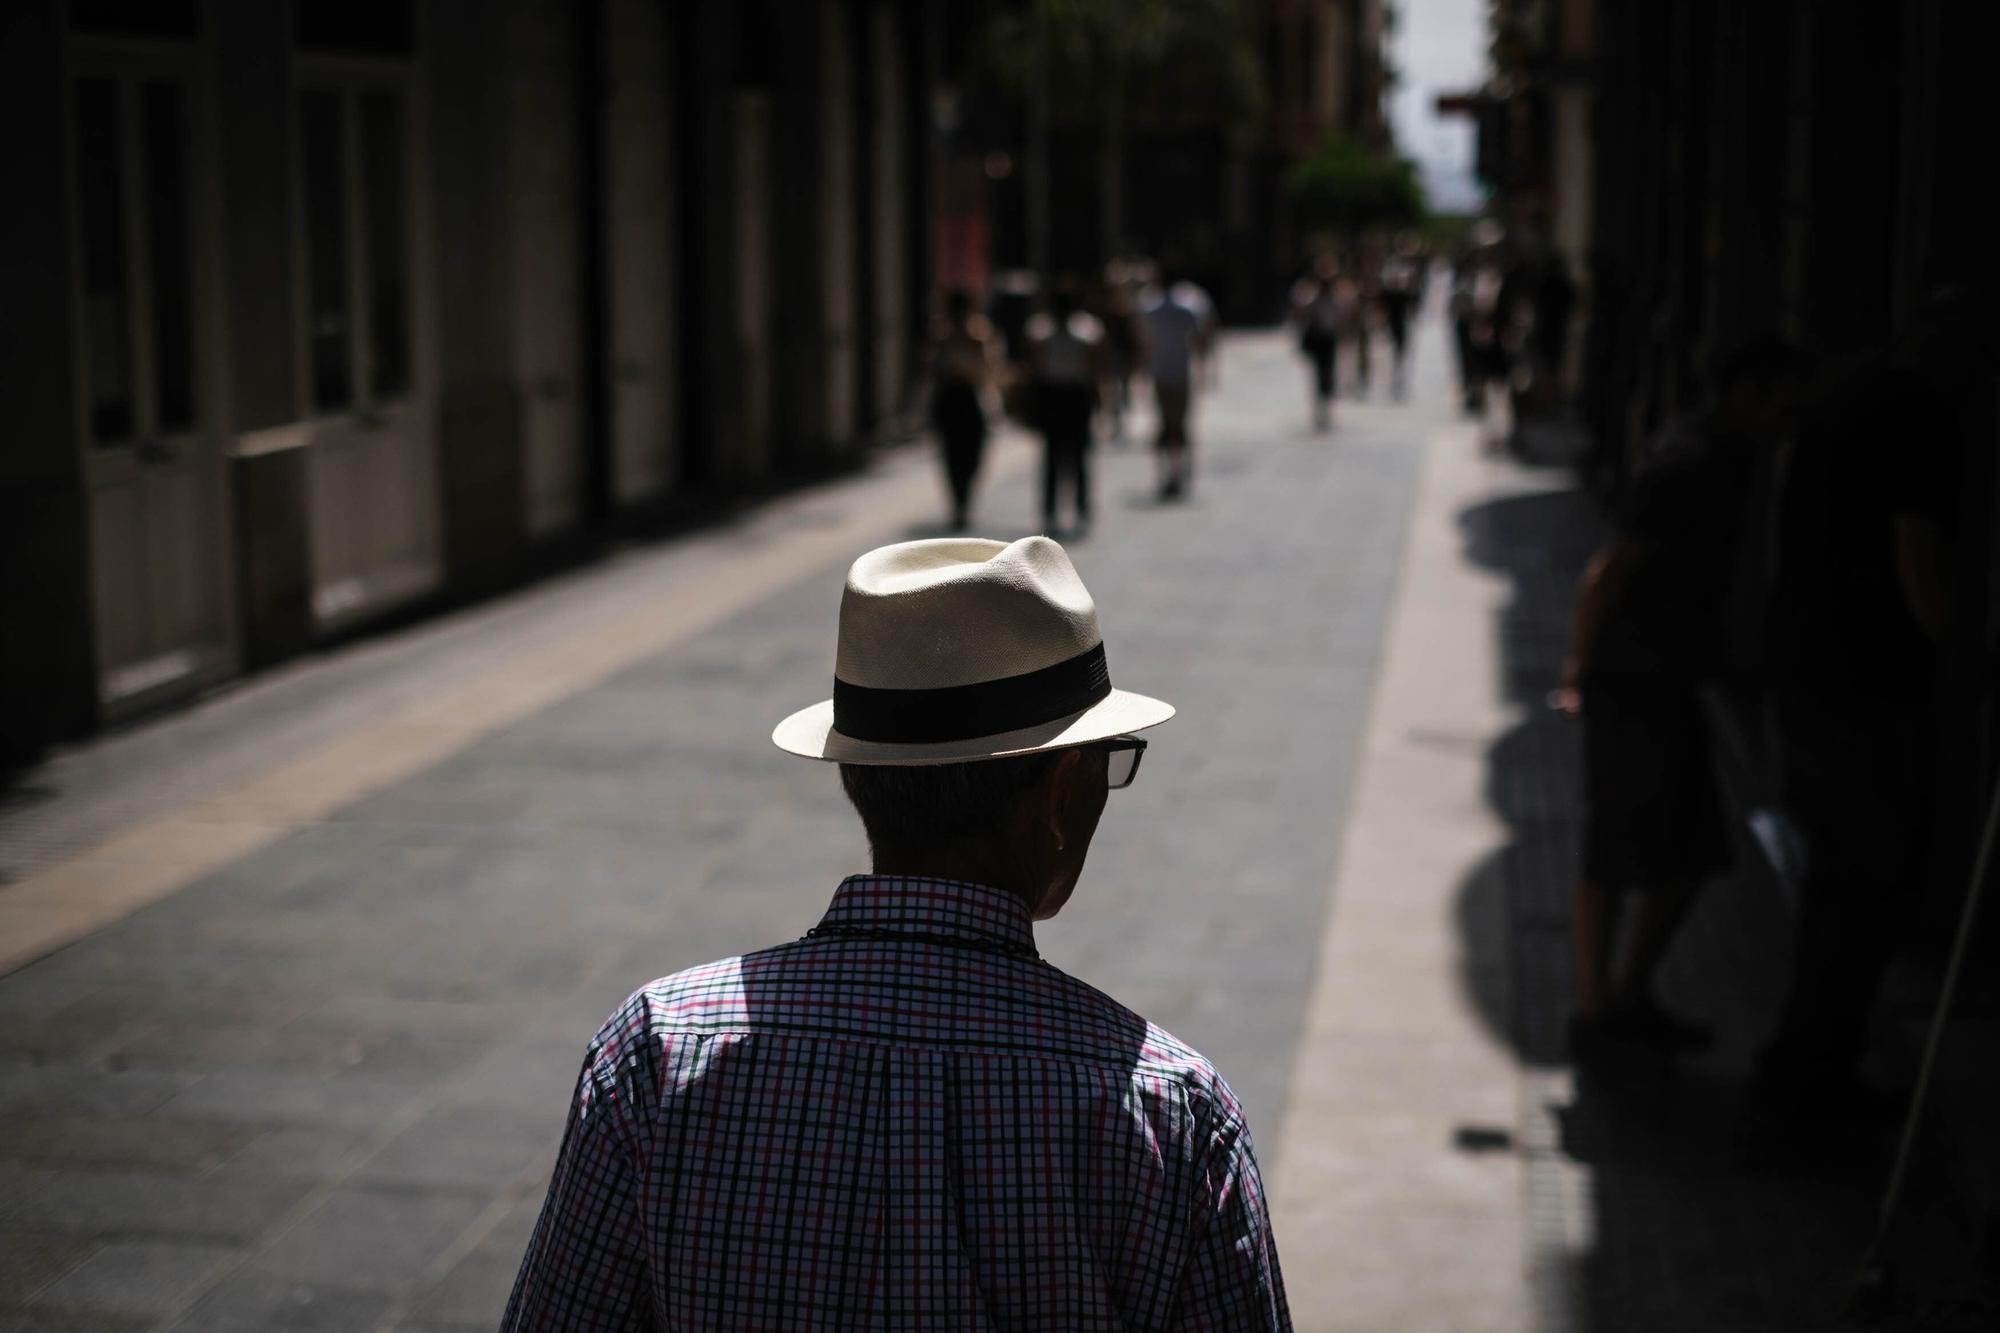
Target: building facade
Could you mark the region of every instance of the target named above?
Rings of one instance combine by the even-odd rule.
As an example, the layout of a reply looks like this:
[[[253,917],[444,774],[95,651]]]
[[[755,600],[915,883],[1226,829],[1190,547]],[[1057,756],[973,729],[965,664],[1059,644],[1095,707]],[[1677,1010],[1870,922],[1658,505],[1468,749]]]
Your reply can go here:
[[[364,627],[502,587],[622,530],[852,461],[907,411],[929,299],[935,6],[894,0],[768,3],[566,0],[26,0],[5,10],[4,82],[19,149],[0,280],[8,448],[0,456],[0,526],[12,554],[0,670],[0,751],[17,756],[140,713]]]

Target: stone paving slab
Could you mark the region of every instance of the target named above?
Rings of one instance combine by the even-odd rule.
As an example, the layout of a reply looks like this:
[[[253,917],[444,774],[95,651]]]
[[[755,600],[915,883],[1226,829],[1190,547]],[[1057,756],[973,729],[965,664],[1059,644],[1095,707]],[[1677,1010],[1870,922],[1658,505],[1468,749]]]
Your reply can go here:
[[[15,1229],[0,1225],[0,1290],[11,1292],[39,1292],[75,1269],[99,1248],[99,1242],[87,1235],[58,1233],[39,1230]]]
[[[19,1310],[0,1310],[0,1333],[48,1333],[53,1323],[65,1333],[142,1333],[156,1326],[156,1321],[143,1316],[123,1315],[81,1310],[63,1310],[58,1319],[46,1310],[23,1309]]]
[[[103,1312],[149,1317],[158,1316],[176,1307],[192,1292],[200,1289],[240,1260],[242,1251],[216,1245],[181,1242],[108,1242],[38,1295],[33,1304],[53,1310]]]
[[[392,1299],[382,1292],[325,1283],[315,1283],[238,1270],[219,1283],[181,1319],[169,1326],[176,1333],[348,1333],[381,1327],[392,1308]],[[489,1329],[498,1320],[488,1320]]]
[[[398,1292],[417,1276],[482,1212],[485,1201],[472,1195],[419,1189],[384,1189],[357,1186],[336,1188],[247,1266],[249,1272],[297,1282],[330,1284],[358,1279],[369,1288]]]
[[[214,1238],[248,1243],[285,1219],[316,1187],[317,1179],[274,1173],[250,1176],[214,1174],[193,1178],[130,1170],[63,1170],[43,1168],[25,1172],[7,1181],[9,1200],[3,1217],[5,1226],[63,1237],[117,1234]]]

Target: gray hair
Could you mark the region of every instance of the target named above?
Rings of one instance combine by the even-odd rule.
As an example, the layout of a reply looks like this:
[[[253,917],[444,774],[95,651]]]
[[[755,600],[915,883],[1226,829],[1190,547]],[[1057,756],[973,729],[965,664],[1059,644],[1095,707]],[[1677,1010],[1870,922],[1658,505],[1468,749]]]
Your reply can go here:
[[[996,830],[1018,796],[1044,774],[1054,751],[1027,755],[939,765],[839,765],[842,787],[861,819],[871,846],[925,847],[962,836]]]

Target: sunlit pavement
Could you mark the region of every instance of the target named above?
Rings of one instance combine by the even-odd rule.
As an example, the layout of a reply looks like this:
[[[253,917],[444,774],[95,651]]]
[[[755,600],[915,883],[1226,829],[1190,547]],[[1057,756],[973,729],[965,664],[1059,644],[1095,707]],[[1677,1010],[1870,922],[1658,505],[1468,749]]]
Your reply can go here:
[[[532,1224],[584,1042],[608,1009],[648,977],[800,934],[864,851],[830,770],[781,756],[766,739],[778,716],[827,692],[840,574],[868,544],[934,531],[942,493],[931,459],[911,450],[864,476],[476,610],[265,677],[186,713],[58,759],[0,814],[0,909],[17,963],[0,992],[0,1328],[490,1328]],[[1332,435],[1307,432],[1303,369],[1282,335],[1235,337],[1197,417],[1198,471],[1189,502],[1158,505],[1147,448],[1100,445],[1094,531],[1072,553],[1100,603],[1115,680],[1177,703],[1134,788],[1114,797],[1074,904],[1039,931],[1045,954],[1210,1053],[1245,1100],[1276,1203],[1278,1236],[1302,1329],[1526,1327],[1522,1169],[1510,1143],[1521,1082],[1488,983],[1504,984],[1503,913],[1467,919],[1456,890],[1498,834],[1480,794],[1484,744],[1503,720],[1489,582],[1461,557],[1454,509],[1480,488],[1540,486],[1489,460],[1449,410],[1442,340],[1427,329],[1412,398],[1343,400]],[[1003,538],[1038,529],[1038,495],[1022,444],[999,449],[976,526]]]

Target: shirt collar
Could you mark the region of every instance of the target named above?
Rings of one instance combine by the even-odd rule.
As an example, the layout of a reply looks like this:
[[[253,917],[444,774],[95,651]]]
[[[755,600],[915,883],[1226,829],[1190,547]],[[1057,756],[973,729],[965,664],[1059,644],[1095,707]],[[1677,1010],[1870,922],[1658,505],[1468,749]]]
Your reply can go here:
[[[1017,949],[1033,950],[1032,918],[1025,904],[1016,896],[998,888],[965,881],[907,876],[855,875],[843,880],[820,924],[821,928],[878,930],[947,937]]]

